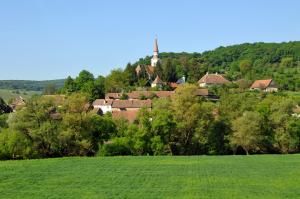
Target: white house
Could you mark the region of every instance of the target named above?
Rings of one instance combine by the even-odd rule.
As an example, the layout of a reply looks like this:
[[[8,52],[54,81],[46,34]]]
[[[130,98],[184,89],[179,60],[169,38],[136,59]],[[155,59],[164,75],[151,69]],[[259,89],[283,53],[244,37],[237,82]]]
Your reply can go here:
[[[278,89],[275,83],[272,79],[267,79],[265,80],[257,80],[251,85],[250,90],[261,90],[265,92],[277,92],[278,90]]]
[[[112,106],[113,100],[111,99],[96,99],[93,103],[94,110],[95,109],[97,109],[101,110],[101,113],[104,114],[108,112],[112,112]]]
[[[200,87],[204,87],[216,85],[221,85],[225,84],[230,83],[230,81],[226,79],[226,78],[221,75],[217,73],[213,74],[206,73],[198,82],[198,83]]]

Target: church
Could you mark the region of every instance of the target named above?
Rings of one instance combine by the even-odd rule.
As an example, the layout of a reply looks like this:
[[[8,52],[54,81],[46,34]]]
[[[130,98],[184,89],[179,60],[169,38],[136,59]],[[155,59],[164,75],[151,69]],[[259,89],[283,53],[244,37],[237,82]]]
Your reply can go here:
[[[137,75],[138,76],[139,76],[144,72],[145,72],[149,80],[153,79],[153,77],[155,74],[155,68],[159,63],[160,65],[161,61],[159,57],[159,53],[158,46],[157,38],[155,38],[154,43],[153,53],[153,57],[151,59],[151,65],[138,65],[135,70]]]

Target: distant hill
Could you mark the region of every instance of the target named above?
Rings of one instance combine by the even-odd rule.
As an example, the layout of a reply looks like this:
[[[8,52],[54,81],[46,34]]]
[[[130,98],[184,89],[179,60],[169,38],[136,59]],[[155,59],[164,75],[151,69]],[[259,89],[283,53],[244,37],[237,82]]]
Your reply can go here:
[[[50,84],[52,84],[58,89],[63,87],[65,79],[59,79],[57,80],[50,80],[40,81],[22,80],[0,80],[0,89],[20,90],[33,91],[43,91],[46,86]]]

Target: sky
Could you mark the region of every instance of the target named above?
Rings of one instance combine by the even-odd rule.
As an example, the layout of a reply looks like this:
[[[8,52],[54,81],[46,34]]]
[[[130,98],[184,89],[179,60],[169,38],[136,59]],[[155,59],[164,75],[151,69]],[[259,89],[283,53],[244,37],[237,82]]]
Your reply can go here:
[[[70,75],[75,78],[82,69],[92,72],[95,76],[102,75],[107,76],[112,69],[125,67],[128,62],[133,63],[142,57],[152,54],[153,40],[157,34],[160,52],[201,52],[214,49],[220,46],[225,46],[243,43],[264,42],[283,42],[300,40],[300,1],[296,0],[173,0],[63,0],[0,0],[0,79],[48,80],[65,78]]]

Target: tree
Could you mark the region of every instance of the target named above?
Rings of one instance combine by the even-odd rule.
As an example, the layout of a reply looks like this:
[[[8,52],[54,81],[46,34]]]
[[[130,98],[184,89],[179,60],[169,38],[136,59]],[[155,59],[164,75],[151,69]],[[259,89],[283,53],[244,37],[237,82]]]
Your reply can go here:
[[[137,75],[135,70],[136,66],[131,64],[132,63],[128,63],[125,68],[124,73],[126,73],[128,77],[129,83],[129,85],[133,86],[138,80]]]
[[[117,70],[112,70],[110,74],[107,76],[105,80],[106,92],[120,92],[126,89],[129,85],[128,80],[129,80],[128,75],[127,73],[124,73],[122,69],[115,69]]]
[[[176,82],[177,80],[176,72],[176,68],[174,64],[172,63],[171,59],[167,59],[164,65],[163,70],[163,79],[168,82]]]
[[[8,121],[9,129],[15,132],[21,133],[25,137],[32,143],[33,150],[37,153],[38,156],[45,157],[49,157],[58,156],[59,150],[57,142],[58,128],[56,121],[51,117],[52,114],[57,108],[53,101],[47,98],[41,98],[36,96],[26,102],[26,107],[14,113],[10,116]]]
[[[250,60],[242,60],[239,65],[240,71],[243,73],[241,74],[245,74],[251,69],[251,65],[252,65]]]
[[[196,94],[197,87],[194,85],[186,84],[177,89],[175,94],[172,97],[172,105],[171,109],[175,120],[177,124],[176,138],[178,141],[181,149],[180,150],[182,154],[200,154],[205,152],[207,146],[208,136],[208,130],[210,126],[212,120],[213,122],[212,113],[213,108],[211,103],[204,103],[201,98],[196,97],[195,92]]]
[[[155,69],[155,77],[158,76],[161,78],[164,78],[164,73],[161,62],[157,62]]]
[[[174,119],[172,111],[170,109],[170,103],[165,99],[158,99],[155,103],[153,109],[151,113],[152,120],[151,125],[151,130],[154,137],[151,138],[151,148],[153,152],[154,155],[173,154],[173,148],[175,145],[175,140],[174,133],[176,130],[176,125],[177,125]]]
[[[69,93],[75,92],[77,89],[77,87],[75,81],[69,76],[68,76],[64,84],[63,91],[64,92],[68,94]]]
[[[92,97],[93,100],[98,99],[104,98],[105,96],[105,77],[101,76],[98,76],[94,83],[94,88],[93,92]]]
[[[93,74],[86,70],[82,70],[79,74],[79,75],[75,80],[77,86],[79,90],[83,87],[84,87],[85,84],[89,84],[89,83],[94,81],[94,78]]]
[[[45,88],[43,93],[46,95],[52,95],[56,93],[56,88],[54,84],[48,84]]]
[[[258,113],[254,112],[245,112],[242,117],[235,119],[232,123],[233,134],[230,138],[230,141],[233,148],[236,151],[238,147],[242,147],[245,151],[247,155],[248,155],[250,151],[254,151],[254,152],[259,150],[261,146],[261,141],[263,140],[263,136],[261,132],[261,125],[262,119],[260,115]]]

